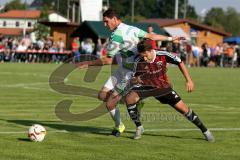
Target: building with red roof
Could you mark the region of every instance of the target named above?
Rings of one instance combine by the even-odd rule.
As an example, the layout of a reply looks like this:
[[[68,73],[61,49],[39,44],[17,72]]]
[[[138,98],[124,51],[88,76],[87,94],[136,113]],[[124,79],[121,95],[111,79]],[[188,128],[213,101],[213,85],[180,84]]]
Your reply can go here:
[[[35,25],[40,17],[41,13],[41,11],[37,10],[12,10],[2,13],[0,13],[0,34],[7,36],[20,36],[24,35],[28,32],[32,31]]]

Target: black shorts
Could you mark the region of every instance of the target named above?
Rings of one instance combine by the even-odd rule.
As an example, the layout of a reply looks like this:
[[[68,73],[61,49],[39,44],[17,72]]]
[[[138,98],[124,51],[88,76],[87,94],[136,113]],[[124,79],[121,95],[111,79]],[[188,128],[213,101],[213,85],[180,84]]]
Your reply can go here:
[[[174,107],[174,105],[178,103],[181,99],[181,98],[171,87],[165,88],[159,88],[148,86],[141,86],[139,87],[135,87],[131,90],[135,92],[139,95],[139,96],[141,100],[146,98],[149,97],[154,97],[163,104],[168,104]]]

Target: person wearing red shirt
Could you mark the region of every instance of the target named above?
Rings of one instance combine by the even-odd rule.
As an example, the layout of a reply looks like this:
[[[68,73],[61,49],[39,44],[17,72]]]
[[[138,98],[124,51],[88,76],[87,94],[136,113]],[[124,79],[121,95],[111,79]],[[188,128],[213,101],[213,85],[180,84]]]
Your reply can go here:
[[[189,108],[186,105],[178,94],[172,88],[167,79],[166,70],[167,72],[167,63],[171,63],[177,65],[182,73],[186,80],[186,88],[188,92],[193,92],[194,86],[186,67],[179,57],[168,52],[162,51],[153,50],[150,40],[144,40],[138,43],[137,48],[139,53],[139,57],[136,60],[133,78],[131,79],[132,85],[130,92],[126,95],[125,100],[128,108],[128,112],[131,118],[135,123],[137,129],[135,134],[134,139],[140,139],[142,134],[144,130],[140,120],[139,115],[138,109],[135,105],[141,100],[150,97],[154,97],[160,102],[164,104],[168,104],[178,111],[194,124],[201,130],[207,141],[212,142],[215,140],[212,134],[201,121],[198,116]]]

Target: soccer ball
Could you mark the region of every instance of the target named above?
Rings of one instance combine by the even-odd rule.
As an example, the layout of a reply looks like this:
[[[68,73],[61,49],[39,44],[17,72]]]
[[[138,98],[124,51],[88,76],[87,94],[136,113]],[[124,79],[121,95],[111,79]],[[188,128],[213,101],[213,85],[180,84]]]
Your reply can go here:
[[[30,127],[28,132],[28,136],[30,140],[35,142],[39,142],[43,141],[46,134],[46,130],[43,126],[38,124],[35,124]]]

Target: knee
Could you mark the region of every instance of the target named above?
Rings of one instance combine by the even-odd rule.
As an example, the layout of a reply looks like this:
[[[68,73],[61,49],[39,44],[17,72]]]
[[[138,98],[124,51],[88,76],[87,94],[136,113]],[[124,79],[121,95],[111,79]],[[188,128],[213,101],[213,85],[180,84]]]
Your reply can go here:
[[[102,91],[101,90],[98,94],[98,99],[105,102],[107,98],[108,92]]]
[[[120,97],[118,96],[115,97],[111,96],[107,99],[106,106],[109,111],[110,111],[114,109],[114,107],[115,109],[120,99]]]
[[[111,111],[117,106],[112,103],[108,103],[107,101],[106,105],[106,109],[107,107],[108,111]]]
[[[135,92],[131,92],[128,94],[127,95],[125,98],[126,105],[129,105],[134,104],[138,102],[140,98],[139,97]]]

